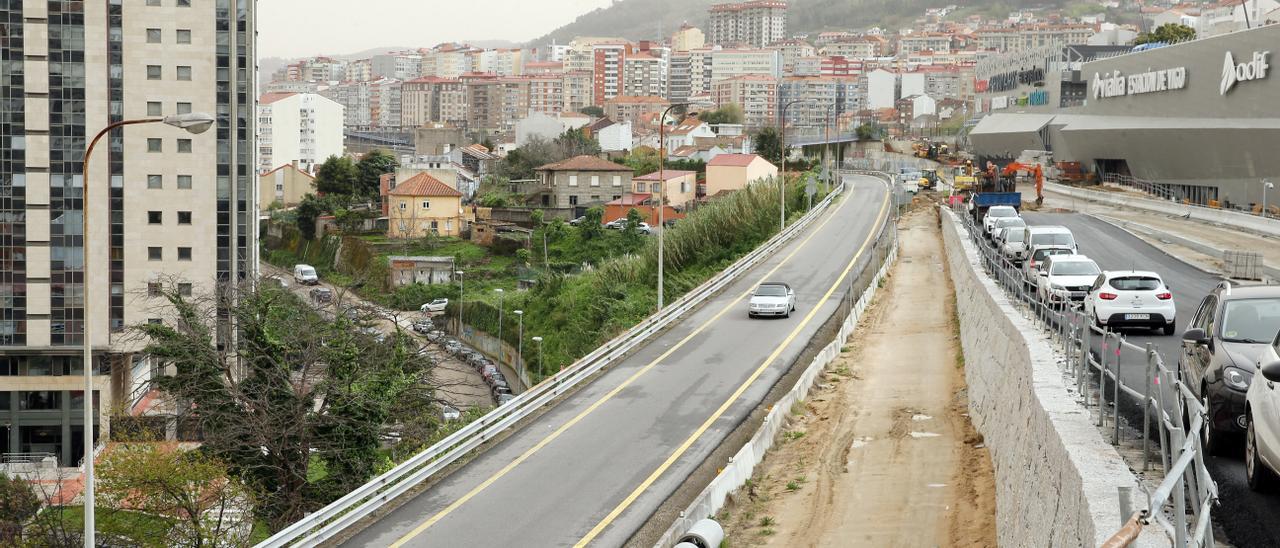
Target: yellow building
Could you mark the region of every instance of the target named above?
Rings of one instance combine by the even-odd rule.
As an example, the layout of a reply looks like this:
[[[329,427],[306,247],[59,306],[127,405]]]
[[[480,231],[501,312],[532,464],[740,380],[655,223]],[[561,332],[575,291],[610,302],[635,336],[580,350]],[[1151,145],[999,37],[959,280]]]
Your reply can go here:
[[[420,173],[388,190],[388,236],[392,238],[417,238],[433,233],[443,236],[458,236],[463,228],[464,218],[461,193],[426,173]]]
[[[306,194],[312,194],[316,193],[314,177],[299,169],[297,161],[290,164],[285,164],[269,172],[261,174],[259,178],[260,195],[259,204],[264,210],[274,203],[279,203],[285,207],[294,207],[298,205]]]
[[[677,208],[683,208],[696,199],[697,181],[697,171],[668,170],[656,171],[645,175],[633,178],[633,194],[650,194],[655,204],[659,195],[665,196],[665,204]],[[665,181],[665,190],[659,182],[660,172]]]
[[[764,179],[778,176],[778,168],[760,156],[753,154],[721,154],[716,156],[707,164],[706,181],[706,197],[713,197],[722,192],[743,189],[746,185]]]

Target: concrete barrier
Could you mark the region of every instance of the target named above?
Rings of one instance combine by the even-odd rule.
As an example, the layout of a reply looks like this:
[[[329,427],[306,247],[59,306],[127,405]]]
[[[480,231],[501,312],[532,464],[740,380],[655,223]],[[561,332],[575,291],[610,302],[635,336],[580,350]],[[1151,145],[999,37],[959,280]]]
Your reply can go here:
[[[1128,488],[1139,494],[1138,481],[1116,450],[1103,440],[1086,410],[1068,390],[1054,352],[1041,332],[1030,321],[1023,318],[982,269],[979,256],[955,214],[944,208],[941,214],[947,258],[955,287],[971,419],[990,450],[996,477],[997,535],[999,546],[1099,546],[1122,525],[1119,488]],[[1134,546],[1167,546],[1165,536],[1146,534]]]
[[[1118,192],[1103,192],[1090,190],[1054,183],[1045,182],[1046,191],[1088,201],[1106,204],[1115,207],[1125,207],[1174,216],[1189,216],[1189,218],[1264,235],[1280,237],[1280,220],[1231,211],[1184,204],[1172,201],[1141,198]]]

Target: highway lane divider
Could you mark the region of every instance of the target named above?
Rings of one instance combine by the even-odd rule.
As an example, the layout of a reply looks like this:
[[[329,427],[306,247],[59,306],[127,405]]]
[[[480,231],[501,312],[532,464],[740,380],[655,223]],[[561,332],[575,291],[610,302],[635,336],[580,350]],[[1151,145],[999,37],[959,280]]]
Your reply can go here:
[[[1090,190],[1058,183],[1046,182],[1044,186],[1045,191],[1074,198],[1108,205],[1114,207],[1125,207],[1173,216],[1185,217],[1269,236],[1280,237],[1280,220],[1265,218],[1260,216],[1212,208],[1166,200],[1136,197],[1122,192],[1107,192]]]
[[[485,443],[498,437],[507,430],[648,341],[687,313],[695,309],[806,229],[830,207],[847,189],[843,181],[830,194],[794,223],[713,277],[661,310],[530,389],[353,491],[278,532],[256,546],[262,548],[293,546],[314,546],[336,537],[352,525],[379,512],[383,507],[413,489]]]
[[[839,318],[842,310],[848,310],[832,340],[823,347],[805,368],[793,388],[772,404],[764,420],[746,444],[731,457],[710,482],[677,517],[655,544],[654,548],[669,548],[699,521],[720,511],[729,495],[746,484],[775,441],[786,422],[787,414],[794,403],[804,400],[820,374],[839,354],[844,341],[852,334],[862,316],[874,298],[880,284],[897,258],[899,241],[894,217],[888,217],[880,228],[875,240],[872,258],[864,263],[845,293],[841,295],[842,305],[832,318]],[[856,174],[873,176],[887,180],[891,189],[895,186],[890,176],[881,172],[859,170]],[[875,274],[866,276],[867,271]]]
[[[1184,237],[1143,224],[1099,214],[1091,214],[1090,216],[1132,234],[1149,236],[1163,241],[1182,246],[1216,259],[1222,260],[1223,249],[1201,241]],[[1221,276],[1223,272],[1212,272],[1160,248],[1160,251],[1173,258],[1196,269],[1207,273],[1212,276]],[[1265,275],[1275,280],[1280,280],[1280,268],[1262,264],[1262,270]]]

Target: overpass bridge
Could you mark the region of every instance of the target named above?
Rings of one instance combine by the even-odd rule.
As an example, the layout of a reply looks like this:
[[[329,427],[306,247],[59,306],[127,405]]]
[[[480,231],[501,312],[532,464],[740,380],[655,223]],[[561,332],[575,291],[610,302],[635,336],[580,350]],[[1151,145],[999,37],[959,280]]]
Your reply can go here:
[[[720,275],[638,326],[641,337],[615,339],[572,367],[602,359],[608,364],[562,372],[466,428],[473,437],[453,435],[431,450],[467,451],[488,444],[450,472],[436,462],[404,464],[271,538],[259,546],[311,545],[340,539],[343,546],[539,546],[584,545],[619,546],[628,541],[762,402],[825,324],[844,306],[841,296],[870,259],[870,252],[890,214],[891,195],[885,183],[873,177],[844,175],[844,193]],[[752,320],[745,314],[746,298],[758,282],[782,280],[796,288],[797,312],[788,319]],[[584,381],[571,391],[570,377]],[[502,434],[475,434],[501,429]]]

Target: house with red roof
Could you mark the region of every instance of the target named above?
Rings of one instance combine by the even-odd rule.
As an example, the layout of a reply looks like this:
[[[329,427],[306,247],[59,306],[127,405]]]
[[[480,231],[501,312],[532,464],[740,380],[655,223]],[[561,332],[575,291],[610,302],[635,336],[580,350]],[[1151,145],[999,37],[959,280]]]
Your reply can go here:
[[[745,188],[748,184],[778,176],[778,168],[757,154],[720,154],[711,159],[707,166],[705,195],[711,197],[726,191],[733,191]]]
[[[432,233],[441,236],[458,236],[463,229],[466,220],[462,206],[462,193],[424,172],[397,184],[387,191],[388,236],[392,238],[420,238]]]

